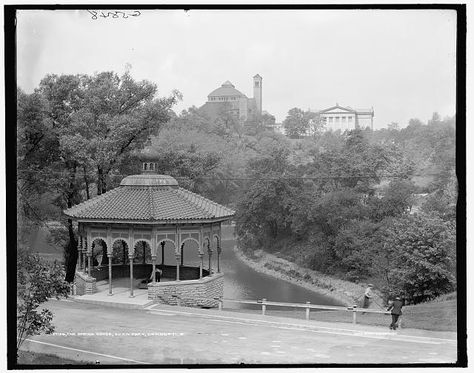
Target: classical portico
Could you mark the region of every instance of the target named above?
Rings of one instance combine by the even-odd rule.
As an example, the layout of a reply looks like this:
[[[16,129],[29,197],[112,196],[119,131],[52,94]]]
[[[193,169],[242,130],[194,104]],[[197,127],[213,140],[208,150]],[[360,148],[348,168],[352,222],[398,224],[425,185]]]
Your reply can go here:
[[[79,256],[76,274],[77,294],[94,293],[96,281],[108,280],[108,295],[114,296],[114,279],[126,277],[130,279],[130,297],[134,297],[134,291],[137,287],[137,280],[142,280],[139,286],[148,288],[148,298],[162,303],[175,304],[177,297],[189,298],[189,304],[200,304],[215,305],[215,302],[193,302],[192,298],[211,298],[222,297],[223,287],[223,277],[220,266],[221,244],[221,223],[229,219],[234,215],[234,211],[180,187],[175,179],[169,176],[154,174],[155,163],[143,163],[144,174],[132,175],[123,179],[119,187],[64,211],[66,215],[78,222],[79,248]],[[190,256],[190,250],[194,250],[193,256],[198,258],[199,263],[186,264],[186,255]],[[173,260],[165,261],[165,248],[173,251]],[[159,269],[162,281],[157,280],[156,273]]]

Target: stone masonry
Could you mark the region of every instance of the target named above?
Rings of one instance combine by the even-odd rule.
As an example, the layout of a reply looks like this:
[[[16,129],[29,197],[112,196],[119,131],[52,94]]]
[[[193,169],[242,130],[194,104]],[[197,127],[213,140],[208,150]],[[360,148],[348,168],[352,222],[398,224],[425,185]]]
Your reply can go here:
[[[96,280],[95,278],[87,275],[87,273],[80,272],[76,272],[75,280],[76,288],[76,295],[80,295],[91,294],[95,293],[97,291]]]
[[[153,300],[159,303],[171,305],[178,305],[178,299],[181,306],[214,307],[218,307],[218,301],[214,298],[222,298],[224,290],[224,273],[219,273],[209,276],[196,280],[194,280],[148,283],[148,299]]]

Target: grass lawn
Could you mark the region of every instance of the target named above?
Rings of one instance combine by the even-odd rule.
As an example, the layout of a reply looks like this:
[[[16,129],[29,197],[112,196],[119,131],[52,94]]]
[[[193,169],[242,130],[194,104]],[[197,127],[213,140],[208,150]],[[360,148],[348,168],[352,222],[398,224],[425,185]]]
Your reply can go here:
[[[64,358],[51,354],[46,354],[20,350],[18,356],[17,363],[23,365],[86,365],[95,364],[92,362],[82,361],[78,361]]]

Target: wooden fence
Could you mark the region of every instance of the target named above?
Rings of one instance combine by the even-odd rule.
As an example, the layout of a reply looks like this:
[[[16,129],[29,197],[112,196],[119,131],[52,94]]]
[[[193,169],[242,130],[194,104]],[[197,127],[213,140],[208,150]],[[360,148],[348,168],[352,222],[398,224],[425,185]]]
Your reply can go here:
[[[218,306],[219,310],[223,310],[224,301],[225,302],[255,305],[261,306],[261,311],[262,315],[266,315],[267,306],[273,306],[293,308],[299,308],[305,311],[305,316],[306,320],[310,320],[310,311],[314,309],[335,311],[352,312],[352,323],[357,324],[357,313],[366,313],[390,315],[390,311],[377,310],[366,308],[357,307],[356,305],[346,307],[340,306],[332,306],[311,304],[310,302],[302,303],[277,302],[273,301],[269,301],[265,298],[254,300],[244,300],[225,298],[213,298],[212,300],[218,301]],[[401,330],[401,315],[398,321],[398,326]],[[178,298],[178,307],[182,298],[175,295],[174,297]]]

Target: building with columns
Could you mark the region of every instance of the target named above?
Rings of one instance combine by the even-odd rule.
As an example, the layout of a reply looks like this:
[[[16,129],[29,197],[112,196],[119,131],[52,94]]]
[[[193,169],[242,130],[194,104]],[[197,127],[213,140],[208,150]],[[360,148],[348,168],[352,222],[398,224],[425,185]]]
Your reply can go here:
[[[244,94],[235,88],[235,86],[229,81],[224,82],[221,86],[209,93],[207,101],[200,109],[204,111],[210,118],[215,118],[223,112],[229,112],[243,122],[256,116],[260,116],[262,113],[262,77],[257,73],[253,78],[253,98],[249,98]]]
[[[358,128],[366,129],[367,127],[373,130],[373,125],[374,111],[373,107],[369,109],[354,109],[350,107],[345,107],[341,106],[336,103],[336,105],[325,110],[318,111],[325,130],[330,130],[334,131],[339,130],[343,131]]]
[[[155,174],[156,162],[143,162],[143,174],[126,176],[117,188],[95,197],[64,211],[65,215],[77,222],[79,239],[79,254],[75,282],[78,295],[94,293],[97,289],[96,281],[108,280],[108,294],[114,296],[114,280],[128,278],[130,286],[130,297],[134,297],[134,289],[146,287],[148,294],[148,299],[167,304],[176,304],[178,297],[186,304],[210,307],[218,306],[215,299],[223,296],[223,274],[220,267],[221,241],[221,223],[232,218],[234,211],[180,187],[173,177]],[[171,250],[175,259],[171,262],[165,263],[165,251]],[[199,258],[199,264],[186,263],[191,254]],[[158,270],[162,274],[159,282],[156,274]]]

